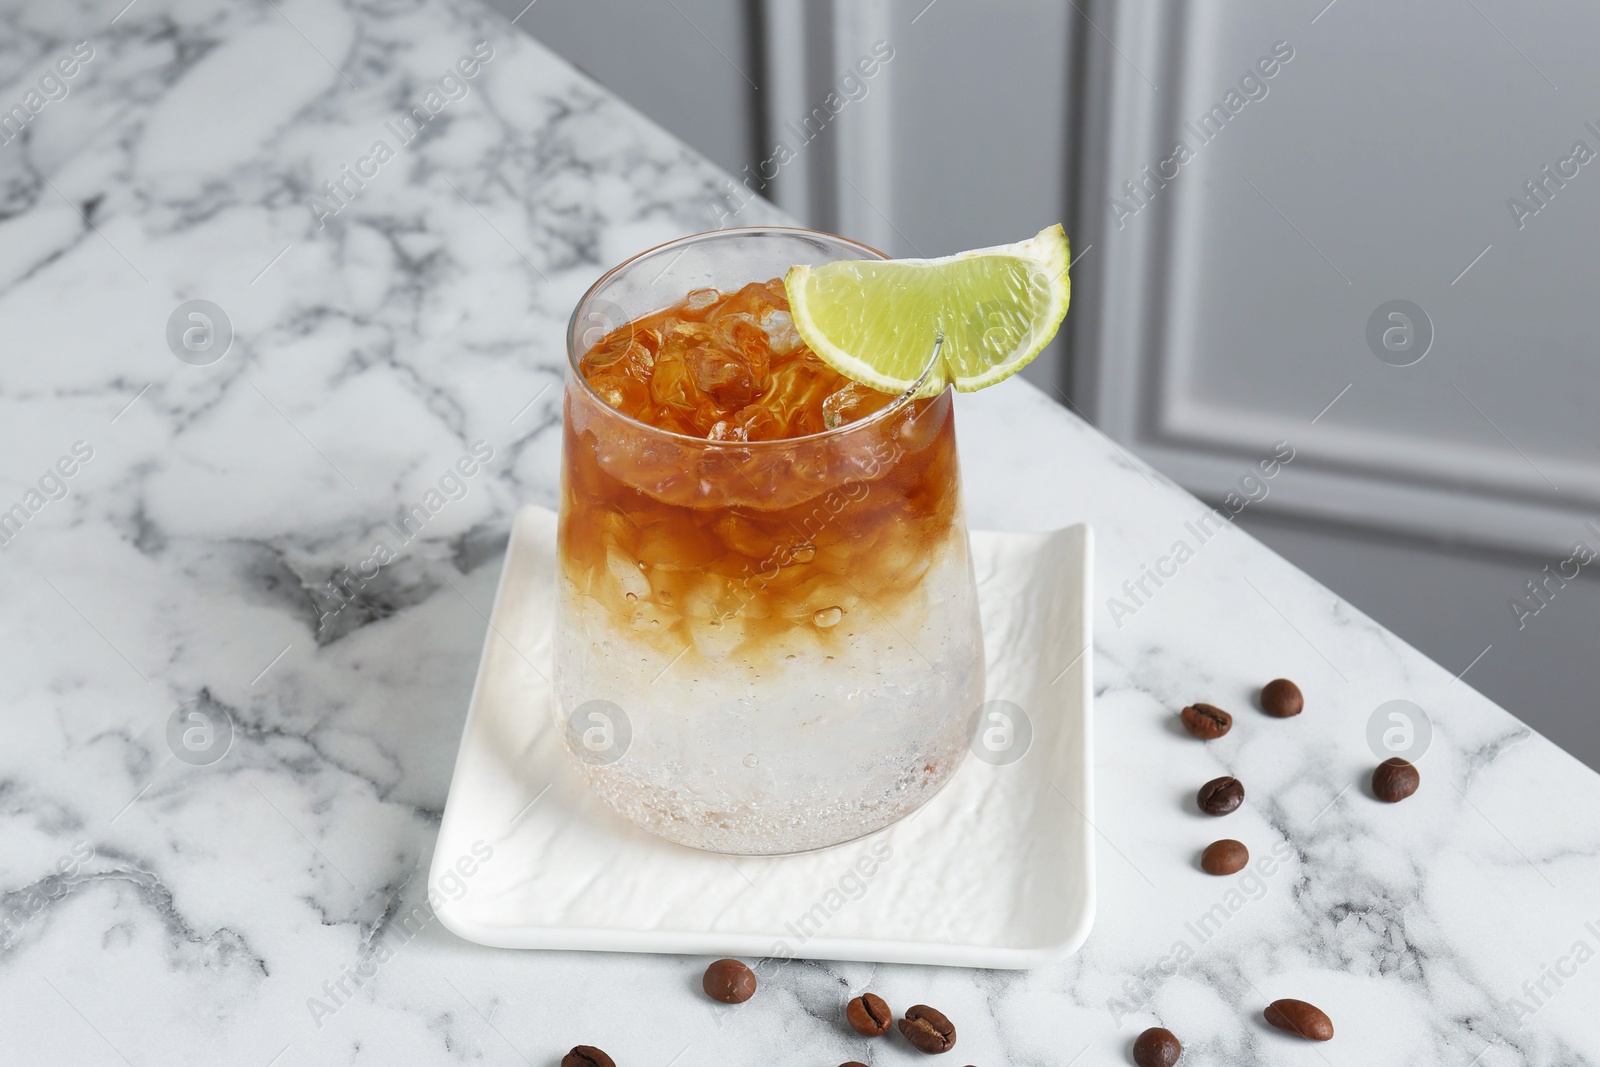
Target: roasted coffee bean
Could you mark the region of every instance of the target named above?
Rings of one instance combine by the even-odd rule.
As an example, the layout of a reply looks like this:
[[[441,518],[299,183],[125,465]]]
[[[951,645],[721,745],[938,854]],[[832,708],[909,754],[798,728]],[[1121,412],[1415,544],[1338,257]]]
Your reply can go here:
[[[867,1067],[869,1066],[858,1061],[848,1061],[841,1064],[840,1067]]]
[[[1293,999],[1281,999],[1271,1003],[1264,1011],[1265,1021],[1282,1030],[1313,1041],[1327,1041],[1333,1037],[1333,1024],[1325,1013],[1310,1003]]]
[[[1207,703],[1197,703],[1183,708],[1181,712],[1181,721],[1186,730],[1192,735],[1203,740],[1212,740],[1224,735],[1231,729],[1232,717],[1228,712]]]
[[[1205,848],[1201,856],[1201,867],[1208,874],[1222,876],[1236,873],[1245,867],[1249,859],[1248,849],[1243,843],[1232,839],[1223,839],[1214,842]]]
[[[1224,776],[1209,781],[1202,786],[1197,794],[1197,804],[1204,813],[1215,816],[1230,814],[1240,806],[1244,798],[1244,787],[1240,781],[1230,776]]]
[[[927,1006],[918,1004],[909,1008],[898,1024],[899,1031],[913,1047],[925,1053],[933,1054],[948,1052],[956,1043],[956,1030],[947,1017],[937,1010]]]
[[[1142,1032],[1136,1040],[1133,1047],[1133,1058],[1137,1067],[1173,1067],[1181,1055],[1182,1045],[1170,1030],[1160,1027],[1152,1027]]]
[[[561,1060],[561,1067],[615,1067],[613,1059],[605,1052],[595,1047],[584,1045],[574,1046]]]
[[[1395,803],[1412,795],[1419,787],[1420,775],[1415,766],[1402,758],[1394,757],[1386,760],[1375,769],[1372,780],[1372,787],[1376,797],[1384,802]]]
[[[1303,694],[1295,683],[1287,679],[1280,678],[1272,681],[1262,688],[1260,695],[1261,708],[1270,716],[1281,718],[1291,717],[1301,713],[1304,706]]]
[[[883,999],[872,993],[865,993],[849,1002],[846,1009],[846,1015],[849,1025],[857,1032],[865,1036],[878,1036],[887,1032],[893,1022],[893,1014]]]
[[[756,977],[749,967],[739,961],[731,959],[723,959],[714,962],[707,968],[702,981],[703,989],[712,999],[730,1004],[744,1003],[754,995],[757,985]]]

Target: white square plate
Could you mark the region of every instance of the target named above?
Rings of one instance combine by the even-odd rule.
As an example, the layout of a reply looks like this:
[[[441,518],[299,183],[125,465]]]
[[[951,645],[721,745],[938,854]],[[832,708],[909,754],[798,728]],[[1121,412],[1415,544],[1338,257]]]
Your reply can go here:
[[[1091,751],[1091,530],[1082,524],[1046,534],[971,534],[987,656],[987,697],[1021,707],[1034,735],[1022,758],[999,767],[970,756],[950,784],[924,808],[892,827],[855,842],[796,856],[744,858],[701,852],[656,838],[609,812],[569,769],[551,710],[550,666],[555,583],[555,516],[546,509],[523,508],[513,529],[435,852],[429,884],[440,894],[442,923],[464,939],[499,947],[811,958],[1002,968],[1029,968],[1076,951],[1090,932],[1095,903]]]

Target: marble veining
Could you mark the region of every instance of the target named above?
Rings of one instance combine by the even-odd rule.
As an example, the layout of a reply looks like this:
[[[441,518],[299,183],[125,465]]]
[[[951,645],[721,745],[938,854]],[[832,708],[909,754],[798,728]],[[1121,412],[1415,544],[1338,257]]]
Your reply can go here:
[[[1184,1037],[1187,1064],[1600,1064],[1600,779],[1456,679],[1228,524],[1130,617],[1096,612],[1098,922],[1085,948],[1064,963],[1023,974],[800,961],[774,967],[757,999],[728,1011],[697,994],[701,958],[495,952],[454,939],[430,916],[427,871],[510,517],[521,503],[554,503],[564,323],[578,296],[603,269],[649,245],[715,225],[725,177],[489,10],[465,0],[144,0],[0,5],[0,691],[0,1047],[8,1064],[549,1064],[580,1040],[607,1048],[621,1063],[838,1063],[869,1051],[839,1023],[844,1000],[869,984],[894,1004],[933,1003],[957,1021],[959,1064],[1125,1063],[1135,1033],[1158,1020]],[[958,405],[969,511],[994,529],[1095,525],[1099,602],[1180,538],[1201,505],[1018,379]],[[1428,709],[1434,732],[1418,795],[1392,808],[1369,796],[1368,715],[1397,696]],[[200,298],[223,308],[234,334],[226,356],[202,366],[175,358],[165,331],[179,304]],[[1283,995],[1318,1002],[1336,1021],[1335,1041],[1311,1048],[1266,1028],[1259,1009]],[[1218,835],[1244,839],[1263,868],[1222,880],[1200,873],[1197,852]],[[1234,732],[1205,746],[1177,730],[1175,710],[1198,698],[1233,709]],[[1194,788],[1222,772],[1247,782],[1246,806],[1222,822],[1197,813]],[[1282,674],[1306,689],[1307,713],[1281,722],[1252,710],[1254,688]],[[210,763],[171,739],[209,716],[233,727]],[[911,1063],[905,1046],[886,1042],[864,1058]],[[757,201],[739,223],[784,221]]]

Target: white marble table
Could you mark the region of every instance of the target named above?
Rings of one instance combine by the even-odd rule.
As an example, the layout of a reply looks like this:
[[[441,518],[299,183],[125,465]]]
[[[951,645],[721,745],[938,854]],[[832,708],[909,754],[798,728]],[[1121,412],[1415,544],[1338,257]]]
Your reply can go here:
[[[1600,779],[1236,529],[1223,528],[1128,612],[1097,618],[1099,919],[1086,948],[1064,964],[1026,974],[794,962],[741,1010],[720,1014],[695,990],[704,959],[487,951],[427,923],[408,941],[395,928],[424,899],[424,882],[509,519],[517,504],[553,500],[563,321],[601,269],[662,238],[710,227],[722,176],[488,11],[463,0],[367,5],[301,2],[12,3],[0,9],[0,108],[24,107],[0,152],[0,510],[23,507],[0,552],[0,1063],[81,1065],[550,1064],[579,1040],[604,1046],[622,1063],[836,1064],[863,1049],[837,1022],[845,998],[868,983],[895,1003],[932,1002],[959,1023],[958,1064],[1125,1064],[1132,1035],[1158,1019],[1186,1039],[1186,1064],[1600,1064]],[[1016,381],[962,402],[960,428],[971,511],[985,526],[1038,529],[1085,519],[1097,527],[1101,600],[1166,556],[1204,508],[1030,387]],[[1369,797],[1366,720],[1378,703],[1401,696],[1431,710],[1435,733],[1418,795],[1394,808]],[[325,584],[370,559],[372,546],[479,441],[493,456],[379,569],[342,609]],[[164,332],[179,303],[200,297],[223,307],[237,334],[225,358],[201,367],[174,358]],[[236,724],[226,756],[206,766],[176,759],[166,726],[175,709],[195,700]],[[1268,878],[1213,880],[1195,867],[1198,848],[1224,833],[1285,859]],[[1336,1020],[1332,1044],[1305,1046],[1264,1027],[1260,1007],[1281,995],[1314,1000]],[[493,49],[411,144],[389,127],[481,41]],[[1190,799],[1198,783],[1228,771],[1248,783],[1247,807],[1221,824],[1199,816]],[[1174,730],[1174,710],[1198,698],[1232,707],[1239,725],[1206,747]],[[1249,708],[1255,685],[1280,674],[1300,681],[1310,706],[1297,720],[1272,721]],[[314,210],[307,200],[348,165],[370,176]],[[346,976],[377,942],[399,946],[358,988]],[[903,1044],[881,1043],[877,1063],[915,1063]],[[753,204],[737,223],[777,217]]]

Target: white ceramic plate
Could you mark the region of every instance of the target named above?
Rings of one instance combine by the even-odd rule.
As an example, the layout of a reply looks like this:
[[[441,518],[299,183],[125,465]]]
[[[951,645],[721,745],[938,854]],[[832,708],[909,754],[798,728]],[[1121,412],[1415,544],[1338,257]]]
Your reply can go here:
[[[1086,938],[1095,914],[1091,729],[1091,531],[1083,524],[1043,535],[972,534],[985,638],[989,700],[1008,700],[1023,710],[1034,734],[1022,758],[998,767],[970,756],[949,786],[915,815],[866,839],[798,856],[741,858],[702,852],[657,839],[616,816],[594,799],[568,767],[551,711],[550,666],[554,595],[555,516],[545,509],[525,508],[514,525],[429,878],[443,924],[467,940],[498,947],[813,958],[1000,968],[1029,968],[1074,952]]]

